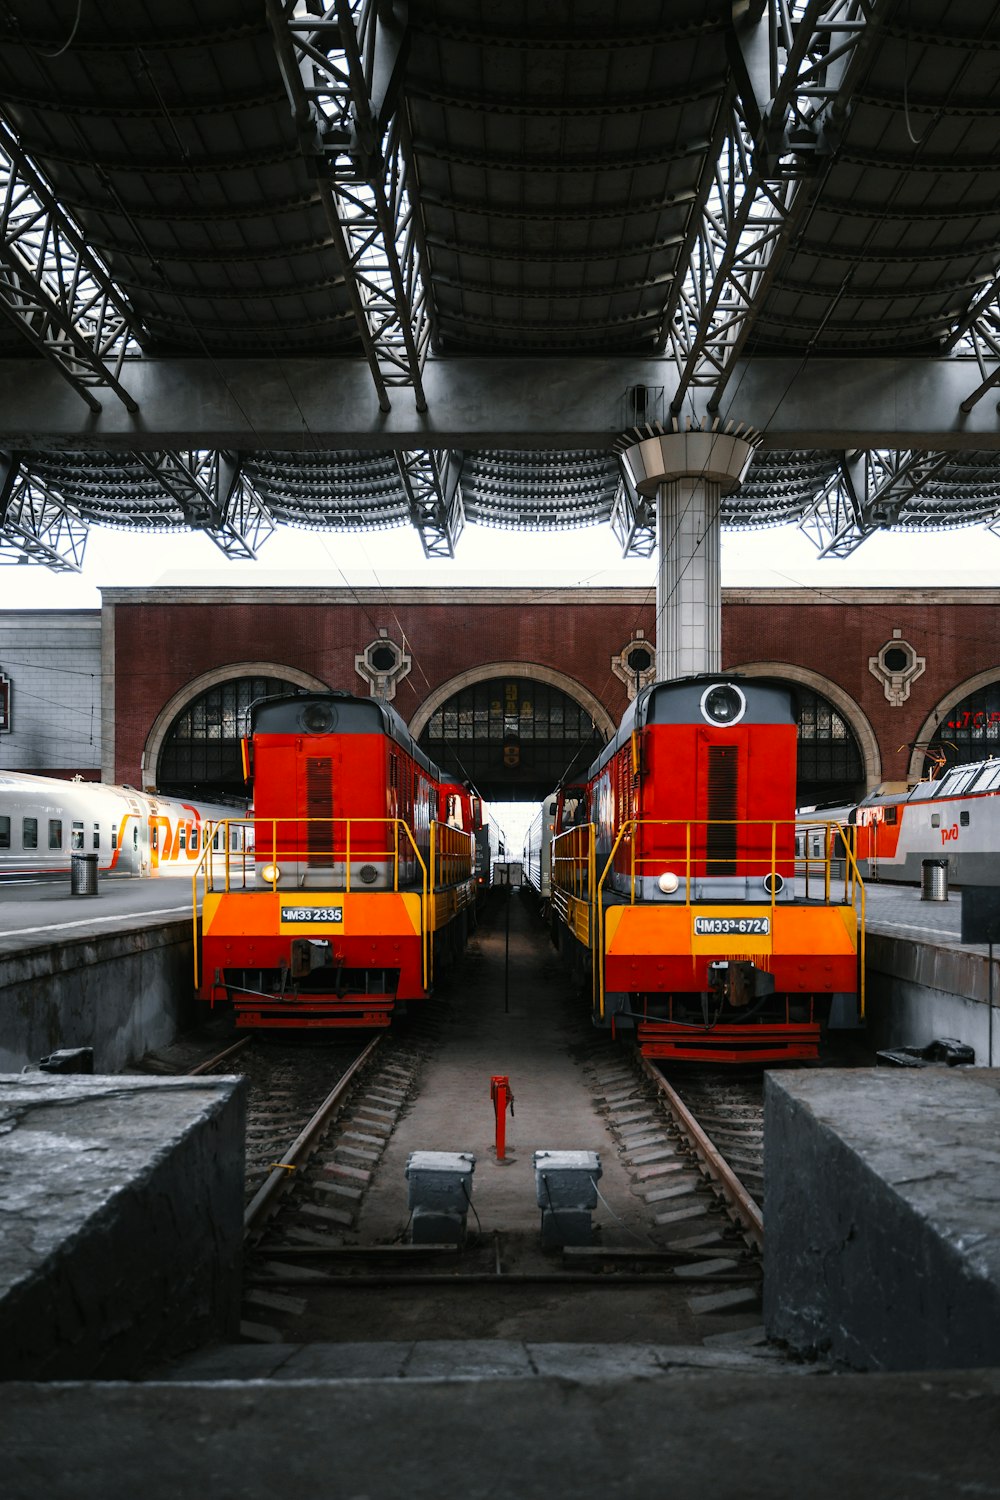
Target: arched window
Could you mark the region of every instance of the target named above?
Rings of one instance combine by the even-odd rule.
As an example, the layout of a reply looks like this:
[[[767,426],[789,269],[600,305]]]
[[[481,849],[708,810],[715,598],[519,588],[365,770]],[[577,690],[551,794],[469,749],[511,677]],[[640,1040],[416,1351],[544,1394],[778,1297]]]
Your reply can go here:
[[[865,777],[862,753],[853,732],[845,719],[829,701],[816,692],[796,683],[794,688],[798,704],[798,806],[804,807],[856,800],[865,794]]]
[[[941,766],[968,763],[1000,755],[1000,678],[973,691],[946,714],[938,725],[926,751],[924,775],[939,774]]]
[[[586,708],[550,683],[514,676],[481,681],[465,686],[434,711],[418,741],[433,760],[463,780],[471,780],[485,798],[540,799],[565,777],[582,772],[606,742]]]
[[[188,703],[171,726],[164,740],[157,767],[157,786],[164,793],[195,795],[205,798],[222,795],[241,797],[245,794],[240,741],[248,732],[248,709],[256,700],[272,695],[299,691],[296,685],[279,678],[256,676],[239,678],[213,686]]]

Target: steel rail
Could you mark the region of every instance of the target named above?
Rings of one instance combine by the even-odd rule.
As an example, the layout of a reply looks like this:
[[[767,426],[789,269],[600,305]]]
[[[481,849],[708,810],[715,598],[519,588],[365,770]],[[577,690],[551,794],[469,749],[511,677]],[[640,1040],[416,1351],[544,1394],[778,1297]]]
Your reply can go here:
[[[253,1040],[252,1036],[248,1035],[230,1046],[214,1057],[189,1070],[186,1076],[192,1077],[206,1074],[243,1049]]]
[[[382,1038],[377,1034],[368,1044],[343,1075],[286,1152],[283,1164],[274,1167],[245,1210],[244,1219],[244,1234],[248,1235],[289,1180],[289,1168],[297,1167],[300,1159],[306,1156],[328,1123],[331,1116],[341,1103],[349,1085],[360,1068],[366,1063]]]
[[[758,1248],[763,1248],[764,1227],[762,1210],[726,1161],[676,1092],[651,1063],[648,1059],[637,1053],[640,1065],[662,1094],[673,1116],[689,1138],[707,1173],[713,1180]]]

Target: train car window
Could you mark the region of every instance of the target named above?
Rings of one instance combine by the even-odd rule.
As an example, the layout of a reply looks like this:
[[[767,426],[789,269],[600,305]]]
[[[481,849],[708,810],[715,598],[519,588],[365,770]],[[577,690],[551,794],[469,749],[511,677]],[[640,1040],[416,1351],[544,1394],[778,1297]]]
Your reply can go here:
[[[72,825],[71,840],[71,846],[72,850],[84,850],[84,823],[74,821]]]
[[[191,831],[190,840],[190,851],[197,851],[198,847],[198,829],[193,827]]]
[[[895,804],[885,807],[884,816],[884,822],[888,825],[895,825],[898,821],[898,808]]]
[[[92,837],[92,846],[94,850],[99,850],[100,846],[100,823],[94,823]]]
[[[214,851],[219,851],[221,846],[221,829],[216,828],[212,841],[212,847]]]
[[[117,850],[118,846],[118,824],[113,822],[111,832],[111,847],[112,851]]]
[[[22,849],[38,849],[38,819],[31,817],[24,817],[22,821]]]
[[[150,834],[151,849],[157,851],[159,847],[158,833],[159,831],[157,823],[152,823]]]
[[[940,813],[932,813],[931,818],[931,828],[939,828],[941,824],[941,817]]]
[[[960,810],[959,820],[960,826],[967,827],[970,825],[970,814],[968,810]]]
[[[138,852],[138,844],[139,840],[138,829],[137,825],[133,827],[133,848],[134,852]]]
[[[48,845],[49,849],[62,849],[63,843],[63,827],[61,819],[50,819],[48,822]]]
[[[0,848],[8,850],[11,846],[11,820],[9,816],[0,816]]]
[[[186,850],[187,846],[187,828],[181,827],[178,834],[178,846],[181,851]]]

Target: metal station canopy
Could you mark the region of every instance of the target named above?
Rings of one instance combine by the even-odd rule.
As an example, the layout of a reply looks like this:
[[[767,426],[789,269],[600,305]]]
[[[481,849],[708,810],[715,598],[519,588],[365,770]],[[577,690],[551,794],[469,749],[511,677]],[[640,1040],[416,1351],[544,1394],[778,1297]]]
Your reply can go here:
[[[656,520],[623,475],[613,448],[620,431],[736,423],[761,438],[744,486],[723,501],[722,524],[741,528],[798,520],[824,554],[846,555],[878,528],[1000,523],[1000,0],[457,0],[3,0],[0,20],[0,560],[79,567],[89,524],[205,531],[229,557],[253,557],[277,524],[358,530],[413,524],[429,556],[452,556],[464,522],[542,530],[610,521],[626,553],[651,552]]]

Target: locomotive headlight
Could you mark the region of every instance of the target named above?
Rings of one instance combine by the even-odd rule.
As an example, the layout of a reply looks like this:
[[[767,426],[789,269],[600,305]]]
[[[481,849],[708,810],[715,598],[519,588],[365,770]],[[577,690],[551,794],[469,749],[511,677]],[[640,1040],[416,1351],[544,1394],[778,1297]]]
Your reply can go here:
[[[273,863],[262,866],[260,872],[262,879],[270,885],[276,885],[281,877],[281,871],[280,867]]]
[[[673,871],[664,871],[658,879],[658,886],[661,892],[665,894],[673,894],[678,889],[679,883],[679,878]]]
[[[707,688],[702,696],[700,706],[703,717],[710,723],[721,725],[733,724],[740,721],[746,712],[746,699],[741,690],[731,683],[718,683]]]
[[[299,717],[301,726],[308,734],[324,734],[332,731],[336,726],[338,717],[336,708],[329,703],[318,701],[307,704],[302,710]]]

